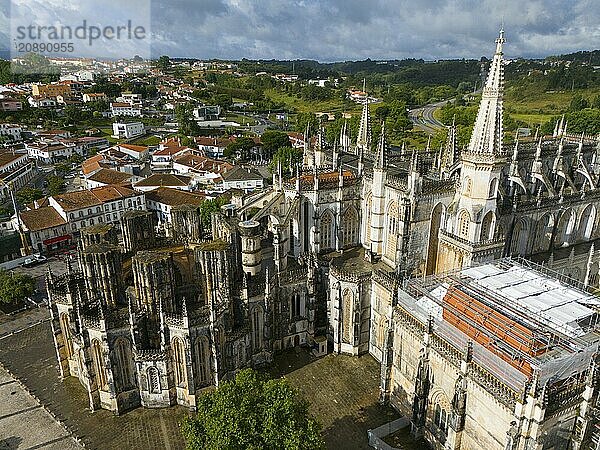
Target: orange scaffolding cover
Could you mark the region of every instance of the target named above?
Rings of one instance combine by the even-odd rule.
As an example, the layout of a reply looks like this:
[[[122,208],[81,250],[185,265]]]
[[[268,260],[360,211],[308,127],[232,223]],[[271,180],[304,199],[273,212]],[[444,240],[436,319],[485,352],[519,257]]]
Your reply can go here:
[[[495,345],[495,341],[499,340],[518,351],[522,352],[534,357],[540,355],[546,350],[544,344],[535,338],[533,331],[470,296],[457,286],[450,286],[443,300],[443,318],[458,329],[520,371],[528,376],[532,376],[532,369],[529,363],[504,351]],[[496,339],[490,338],[491,333]]]

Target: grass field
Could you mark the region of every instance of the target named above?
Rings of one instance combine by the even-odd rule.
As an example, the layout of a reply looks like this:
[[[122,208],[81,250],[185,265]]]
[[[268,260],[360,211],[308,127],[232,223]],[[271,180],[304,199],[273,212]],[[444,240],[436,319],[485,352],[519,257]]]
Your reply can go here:
[[[558,115],[565,111],[569,106],[572,99],[575,94],[579,93],[585,98],[589,100],[600,93],[600,88],[581,89],[577,89],[573,91],[541,91],[533,88],[513,87],[508,86],[505,91],[505,104],[508,110],[514,111],[513,117],[518,118],[514,115],[547,116]],[[533,121],[537,118],[533,117],[529,120]]]
[[[277,91],[273,89],[265,90],[265,96],[274,102],[286,104],[286,108],[295,110],[297,112],[338,112],[360,111],[360,105],[337,98],[325,101],[321,101],[311,102]]]
[[[521,121],[528,124],[530,126],[536,126],[541,125],[545,123],[560,113],[558,112],[555,114],[529,114],[511,113],[510,115],[513,119]]]

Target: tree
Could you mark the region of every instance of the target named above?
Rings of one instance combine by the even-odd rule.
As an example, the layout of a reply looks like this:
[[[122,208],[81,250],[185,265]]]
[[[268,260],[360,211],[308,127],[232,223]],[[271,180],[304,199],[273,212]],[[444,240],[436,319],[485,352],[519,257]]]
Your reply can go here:
[[[210,229],[211,223],[211,219],[212,213],[220,211],[220,207],[227,203],[225,199],[221,197],[214,199],[204,200],[200,205],[200,218],[204,229]]]
[[[170,59],[168,56],[164,55],[160,57],[159,57],[156,63],[156,66],[161,69],[164,70],[168,69],[170,66]]]
[[[21,205],[31,203],[43,197],[43,194],[41,190],[36,188],[30,187],[26,187],[19,191],[16,196],[18,201]]]
[[[187,417],[182,424],[182,430],[189,450],[212,449],[288,449],[303,450],[324,449],[325,445],[320,433],[320,425],[308,414],[308,402],[300,397],[299,393],[284,379],[269,380],[250,369],[245,369],[236,375],[234,380],[221,383],[216,390],[201,395],[198,400],[198,414],[194,417]]]
[[[284,132],[272,130],[267,130],[262,134],[261,139],[264,155],[267,157],[274,154],[276,151],[283,147],[290,147],[291,145],[288,135]]]
[[[587,100],[583,98],[583,96],[579,93],[578,93],[574,95],[572,99],[569,107],[569,111],[580,111],[587,108],[589,106]]]
[[[35,282],[34,278],[28,275],[14,272],[9,272],[3,269],[0,269],[0,302],[8,304],[15,303],[22,300],[26,297],[31,296],[35,290]]]
[[[50,176],[47,181],[48,183],[48,194],[52,196],[54,196],[60,194],[63,190],[65,186],[65,184],[63,178],[56,176]]]
[[[253,139],[246,137],[240,137],[226,146],[224,153],[224,157],[232,157],[239,156],[239,158],[243,160],[247,160],[249,156],[250,152],[256,145]]]
[[[179,126],[180,131],[183,135],[188,136],[192,135],[197,136],[199,133],[199,128],[196,122],[193,117],[193,105],[189,102],[187,102],[182,104],[178,104],[175,109],[175,117]]]
[[[72,168],[71,164],[66,161],[62,161],[64,162],[57,163],[54,167],[56,175],[62,177],[71,172]]]
[[[276,173],[278,164],[281,164],[282,170],[291,174],[292,174],[295,169],[295,165],[302,163],[303,155],[303,151],[299,149],[295,149],[289,146],[285,146],[278,149],[273,156],[271,163],[269,164],[269,168],[272,173]]]

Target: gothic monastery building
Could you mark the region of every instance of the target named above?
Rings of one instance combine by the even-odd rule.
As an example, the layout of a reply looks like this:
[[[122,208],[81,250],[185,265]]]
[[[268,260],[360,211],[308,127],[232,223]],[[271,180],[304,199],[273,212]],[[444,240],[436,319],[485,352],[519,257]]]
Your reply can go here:
[[[212,229],[203,229],[198,206],[174,206],[167,234],[158,234],[153,211],[128,211],[117,225],[96,225],[82,230],[79,242],[79,266],[58,277],[48,273],[48,290],[57,356],[62,376],[77,377],[88,393],[91,409],[103,408],[119,413],[135,407],[195,406],[197,396],[205,389],[233,377],[240,369],[268,364],[279,350],[301,346],[311,347],[317,356],[332,352],[356,355],[369,354],[381,363],[381,398],[410,418],[413,434],[425,437],[435,449],[551,450],[588,448],[596,428],[598,300],[587,292],[598,284],[598,209],[600,205],[600,144],[596,137],[568,133],[568,125],[561,120],[552,136],[541,136],[503,146],[503,32],[499,35],[469,146],[457,148],[455,127],[450,127],[446,146],[439,151],[393,150],[387,147],[385,131],[372,143],[368,99],[364,106],[357,140],[351,143],[345,126],[336,145],[328,145],[319,129],[313,146],[307,129],[302,166],[276,170],[270,188],[244,195],[212,216]]]

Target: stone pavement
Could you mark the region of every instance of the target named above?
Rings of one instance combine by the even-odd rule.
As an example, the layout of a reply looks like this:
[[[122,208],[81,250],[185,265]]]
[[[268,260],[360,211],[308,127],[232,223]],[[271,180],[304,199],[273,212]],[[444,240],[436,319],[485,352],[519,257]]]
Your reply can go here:
[[[74,450],[82,448],[65,428],[31,395],[27,391],[16,379],[0,366],[0,450],[27,449],[41,448],[39,449]]]
[[[49,322],[43,322],[0,340],[0,362],[11,372],[70,430],[83,441],[86,447],[98,449],[159,449],[178,450],[184,448],[184,442],[179,430],[179,423],[188,412],[186,408],[176,407],[165,409],[144,409],[140,408],[120,416],[116,416],[105,410],[90,412],[86,391],[75,378],[70,377],[61,382],[59,375]],[[7,448],[29,448],[24,446]]]
[[[379,404],[379,382],[380,366],[369,354],[359,357],[331,354],[319,359],[314,358],[307,351],[298,349],[278,356],[270,370],[272,376],[283,376],[309,400],[311,412],[321,423],[326,444],[329,449],[369,449],[366,430],[375,428],[399,417],[393,409]]]

